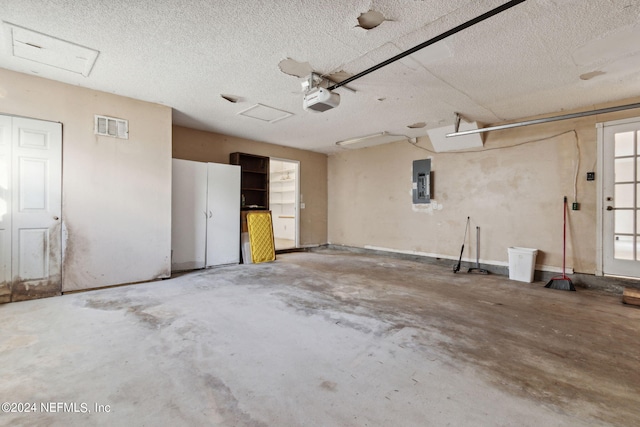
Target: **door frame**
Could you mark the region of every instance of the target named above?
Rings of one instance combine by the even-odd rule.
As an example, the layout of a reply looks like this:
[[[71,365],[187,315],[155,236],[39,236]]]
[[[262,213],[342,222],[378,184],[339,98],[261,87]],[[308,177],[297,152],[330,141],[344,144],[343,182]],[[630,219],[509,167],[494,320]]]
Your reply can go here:
[[[605,174],[604,175],[605,147],[605,128],[615,126],[636,123],[640,123],[640,117],[634,117],[625,119],[596,123],[597,135],[597,165],[596,172],[600,182],[597,186],[597,212],[596,259],[596,267],[595,276],[604,276],[604,257],[605,259],[604,246],[605,231],[604,216],[605,205],[604,198]]]
[[[295,206],[294,210],[295,214],[295,239],[294,243],[296,249],[300,247],[300,206],[301,202],[300,189],[300,170],[301,166],[300,161],[276,157],[269,157],[269,160],[279,161],[283,162],[292,163],[297,165],[296,169],[295,186]],[[269,184],[271,184],[271,177],[269,173]]]
[[[9,277],[10,301],[18,301],[62,294],[64,279],[64,266],[66,247],[66,231],[64,221],[64,211],[63,207],[64,193],[63,177],[64,169],[64,131],[62,122],[7,113],[0,113],[2,117],[8,118],[11,124],[8,137],[10,144],[7,161],[10,165],[11,176],[7,176],[10,183],[9,190],[4,196],[10,199],[7,203],[7,208],[11,210],[11,222],[9,226],[10,233],[9,268]],[[51,269],[50,259],[47,261],[48,277],[42,280],[36,279],[37,283],[26,283],[26,292],[17,294],[14,292],[16,284],[21,284],[25,282],[15,282],[16,272],[16,260],[14,256],[15,242],[14,230],[16,223],[14,218],[17,176],[19,169],[15,163],[16,149],[15,145],[16,137],[16,126],[19,126],[19,121],[36,122],[40,124],[47,124],[54,127],[45,132],[53,134],[53,138],[58,141],[55,156],[58,173],[55,177],[58,192],[54,206],[53,212],[47,211],[47,215],[53,213],[53,226],[48,227],[50,232],[53,227],[54,232],[53,239],[58,242],[55,253],[57,268]],[[30,292],[29,287],[34,286],[35,292]],[[51,189],[52,183],[48,182],[46,187]],[[50,274],[53,269],[55,274]]]

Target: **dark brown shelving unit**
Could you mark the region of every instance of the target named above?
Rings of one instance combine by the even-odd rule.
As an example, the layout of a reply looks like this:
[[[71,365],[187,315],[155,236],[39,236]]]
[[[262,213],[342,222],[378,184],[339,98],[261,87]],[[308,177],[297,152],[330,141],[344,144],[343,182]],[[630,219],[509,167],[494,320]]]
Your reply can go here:
[[[269,210],[269,157],[236,152],[230,154],[230,164],[241,166],[241,210]]]

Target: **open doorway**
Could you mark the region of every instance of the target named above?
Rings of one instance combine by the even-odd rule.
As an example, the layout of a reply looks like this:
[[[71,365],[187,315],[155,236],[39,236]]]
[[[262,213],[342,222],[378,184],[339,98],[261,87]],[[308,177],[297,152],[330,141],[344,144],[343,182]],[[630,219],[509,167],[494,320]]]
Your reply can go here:
[[[275,248],[277,250],[297,248],[299,244],[299,205],[298,201],[299,197],[299,162],[284,159],[270,158],[269,204],[272,214]]]

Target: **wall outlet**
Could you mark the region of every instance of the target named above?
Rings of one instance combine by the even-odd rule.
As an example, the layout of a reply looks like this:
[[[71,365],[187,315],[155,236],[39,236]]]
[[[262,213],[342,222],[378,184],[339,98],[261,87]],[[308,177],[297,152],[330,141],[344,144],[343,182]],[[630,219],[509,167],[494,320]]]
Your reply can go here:
[[[305,209],[305,203],[300,203],[300,209]]]
[[[587,181],[594,181],[595,179],[595,172],[587,172]]]
[[[575,211],[579,210],[579,203],[577,202],[573,202],[572,205],[572,210],[576,210]]]

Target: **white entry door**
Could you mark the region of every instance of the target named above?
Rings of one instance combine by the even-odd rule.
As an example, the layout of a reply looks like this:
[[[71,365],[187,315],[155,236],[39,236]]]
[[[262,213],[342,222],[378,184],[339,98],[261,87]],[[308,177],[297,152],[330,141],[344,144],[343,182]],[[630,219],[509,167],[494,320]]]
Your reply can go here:
[[[14,301],[58,294],[61,290],[61,187],[62,129],[61,124],[17,117],[1,116],[0,127],[0,171],[0,213],[2,217],[0,225],[0,265],[4,271],[0,271],[0,279],[4,278],[11,295],[10,299]]]
[[[632,277],[640,277],[640,119],[604,123],[599,125],[599,141],[602,163],[602,197],[601,201],[602,235],[602,274]]]

